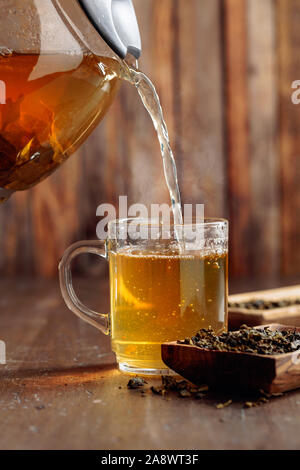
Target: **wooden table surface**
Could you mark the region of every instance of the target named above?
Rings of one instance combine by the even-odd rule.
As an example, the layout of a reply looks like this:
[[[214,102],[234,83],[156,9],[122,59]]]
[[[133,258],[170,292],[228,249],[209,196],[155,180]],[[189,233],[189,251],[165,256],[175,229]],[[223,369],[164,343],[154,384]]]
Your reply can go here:
[[[243,404],[244,398],[240,397],[228,408],[217,410],[215,404],[231,397],[225,396],[211,396],[202,400],[185,399],[174,396],[163,398],[147,392],[143,398],[139,391],[126,389],[128,378],[117,370],[114,357],[110,350],[109,339],[78,319],[67,310],[61,298],[57,281],[14,280],[0,282],[0,339],[5,341],[7,346],[7,365],[0,365],[0,449],[212,449],[300,449],[300,391],[291,392],[258,408],[244,409]],[[88,299],[91,306],[107,308],[107,284],[94,281],[89,283],[80,281],[78,287],[84,299]],[[259,286],[251,283],[247,286],[250,290]],[[147,387],[156,382],[151,380]],[[272,287],[266,284],[261,287]]]

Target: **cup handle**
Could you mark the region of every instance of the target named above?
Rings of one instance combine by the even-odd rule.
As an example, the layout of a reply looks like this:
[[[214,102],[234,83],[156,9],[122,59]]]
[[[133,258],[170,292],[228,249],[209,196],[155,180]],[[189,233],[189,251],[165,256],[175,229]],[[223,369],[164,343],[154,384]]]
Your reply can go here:
[[[100,330],[104,335],[109,335],[109,314],[101,314],[92,310],[87,307],[80,301],[75,292],[73,287],[71,266],[72,260],[80,254],[85,253],[95,254],[107,260],[107,256],[104,241],[80,241],[70,246],[65,252],[59,264],[59,268],[60,286],[63,298],[68,308],[80,318],[86,322]]]

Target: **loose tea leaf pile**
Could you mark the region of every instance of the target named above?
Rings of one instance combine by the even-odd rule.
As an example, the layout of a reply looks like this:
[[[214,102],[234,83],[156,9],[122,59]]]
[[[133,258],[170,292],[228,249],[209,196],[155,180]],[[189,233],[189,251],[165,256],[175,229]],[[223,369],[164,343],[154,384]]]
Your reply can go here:
[[[205,397],[209,389],[207,385],[196,386],[189,382],[185,380],[176,380],[175,378],[168,376],[161,376],[162,382],[161,387],[152,386],[151,390],[153,394],[158,395],[165,396],[169,392],[176,392],[180,398],[184,398],[193,397],[197,399],[201,399],[201,398]]]
[[[211,350],[228,351],[243,352],[270,355],[293,352],[300,349],[300,333],[293,330],[286,331],[281,331],[277,330],[273,331],[267,327],[260,329],[252,328],[244,325],[237,331],[233,331],[217,336],[211,328],[205,329],[201,329],[196,335],[189,339],[189,338],[182,341],[178,341],[178,344],[188,344],[196,346],[200,348]]]
[[[248,401],[244,402],[244,407],[247,408],[251,408],[260,406],[265,404],[269,402],[269,400],[273,398],[277,398],[283,396],[283,393],[279,392],[280,393],[268,393],[261,389],[259,391],[261,395],[257,400],[253,401]]]
[[[149,388],[145,389],[146,382],[142,377],[137,377],[130,379],[126,387],[131,390],[139,391],[142,397],[146,396],[148,392],[152,392],[152,394],[160,396],[166,399],[168,395],[176,394],[179,398],[187,398],[199,400],[207,398],[211,399],[208,385],[205,384],[197,386],[186,380],[168,376],[161,376],[161,386],[152,386]],[[251,408],[260,406],[268,403],[270,399],[283,396],[283,393],[268,393],[261,389],[258,393],[259,394],[254,401],[244,401],[243,404],[244,408]],[[215,407],[219,410],[226,408],[233,403],[233,399],[228,399],[226,402],[216,403]]]
[[[131,379],[130,379],[127,385],[128,388],[131,389],[135,389],[139,388],[144,387],[145,383],[146,384],[148,383],[141,377],[135,377]]]
[[[289,307],[295,305],[300,305],[300,298],[295,299],[284,299],[276,301],[272,301],[259,299],[242,302],[229,302],[228,306],[231,308],[236,308],[254,310],[268,310],[272,309]]]
[[[181,398],[185,398],[192,397],[198,399],[205,397],[208,392],[209,388],[207,385],[196,386],[186,380],[182,379],[177,380],[176,378],[168,376],[161,376],[161,386],[151,386],[149,390],[155,395],[165,396],[170,392],[174,392]],[[134,378],[129,380],[127,387],[129,389],[140,389],[140,392],[144,394],[145,392],[144,385],[148,384],[144,379],[139,377]]]

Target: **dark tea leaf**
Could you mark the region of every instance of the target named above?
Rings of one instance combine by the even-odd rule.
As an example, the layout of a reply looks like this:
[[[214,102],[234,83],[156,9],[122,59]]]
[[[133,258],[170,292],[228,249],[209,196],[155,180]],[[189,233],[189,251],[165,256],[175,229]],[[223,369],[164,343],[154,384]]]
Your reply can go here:
[[[178,344],[184,344],[193,345],[203,349],[225,351],[230,351],[243,352],[251,354],[257,354],[270,355],[294,352],[300,348],[300,333],[293,330],[289,330],[281,331],[277,330],[273,331],[267,327],[260,329],[252,328],[244,325],[237,331],[233,331],[217,336],[211,328],[199,330],[197,334],[190,339],[186,339],[182,341],[178,341]]]
[[[232,400],[230,400],[232,399],[228,400],[224,403],[220,403],[216,405],[217,410],[218,409],[222,409],[227,407],[231,405],[232,404]]]
[[[128,388],[131,389],[136,389],[142,387],[147,383],[143,378],[139,377],[135,377],[135,378],[130,379],[127,385]]]

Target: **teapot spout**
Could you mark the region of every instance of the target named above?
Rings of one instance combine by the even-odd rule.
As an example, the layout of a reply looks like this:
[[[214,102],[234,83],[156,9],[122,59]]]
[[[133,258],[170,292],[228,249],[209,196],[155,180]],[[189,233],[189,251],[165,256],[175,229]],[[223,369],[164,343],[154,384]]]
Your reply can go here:
[[[114,51],[122,60],[129,54],[138,59],[141,53],[141,39],[137,20],[132,0],[79,0],[79,3],[88,17],[90,21],[101,36]]]

